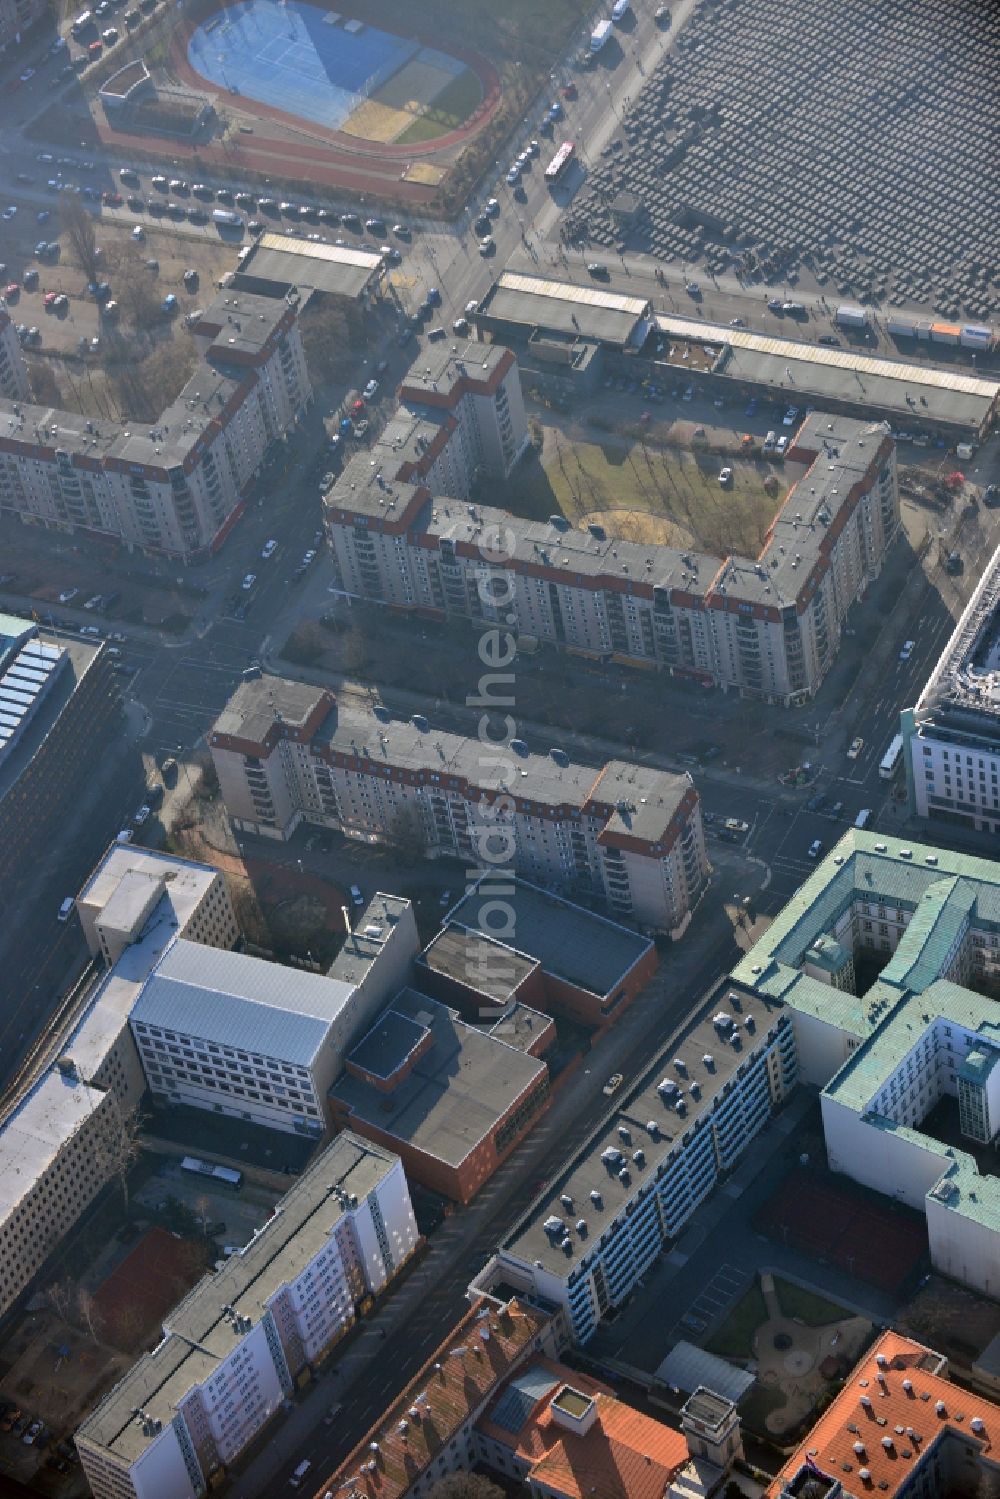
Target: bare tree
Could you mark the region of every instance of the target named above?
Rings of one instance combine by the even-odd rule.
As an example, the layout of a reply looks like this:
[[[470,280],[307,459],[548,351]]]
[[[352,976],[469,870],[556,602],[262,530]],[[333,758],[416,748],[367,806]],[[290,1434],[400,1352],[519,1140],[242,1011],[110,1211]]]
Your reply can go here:
[[[137,330],[144,330],[154,326],[161,316],[160,296],[148,270],[136,256],[123,257],[116,274],[115,283],[116,296],[122,310],[122,316]]]
[[[207,1237],[208,1229],[209,1214],[212,1204],[210,1198],[205,1195],[202,1195],[195,1199],[194,1208],[202,1227],[202,1231]]]
[[[69,1322],[71,1313],[74,1307],[75,1296],[73,1284],[71,1278],[67,1277],[62,1280],[54,1282],[47,1288],[45,1293],[50,1303],[58,1316],[63,1322]]]
[[[424,859],[427,853],[427,842],[425,833],[418,813],[412,807],[400,807],[394,815],[387,834],[402,859],[409,863],[417,863]]]
[[[128,1213],[129,1203],[129,1175],[141,1149],[138,1137],[142,1129],[143,1119],[138,1107],[125,1115],[117,1105],[105,1115],[102,1128],[96,1136],[94,1142],[94,1161],[110,1177],[117,1176],[121,1187],[124,1210]]]
[[[98,261],[95,220],[78,196],[72,194],[63,194],[60,201],[60,222],[75,255],[88,279],[94,279],[97,273]]]
[[[100,1343],[101,1337],[99,1330],[100,1320],[99,1312],[95,1298],[89,1290],[81,1286],[77,1289],[76,1302],[76,1307],[78,1314],[90,1336],[95,1344]]]
[[[458,1472],[449,1475],[438,1481],[430,1492],[429,1499],[504,1499],[503,1491],[491,1480],[485,1476],[467,1472]]]
[[[34,401],[40,405],[62,406],[61,392],[53,369],[46,363],[40,360],[32,360],[27,363],[27,372]]]
[[[303,346],[311,378],[316,382],[338,382],[349,380],[356,361],[359,346],[362,341],[359,314],[352,315],[329,298],[322,298],[306,309],[300,323]]]

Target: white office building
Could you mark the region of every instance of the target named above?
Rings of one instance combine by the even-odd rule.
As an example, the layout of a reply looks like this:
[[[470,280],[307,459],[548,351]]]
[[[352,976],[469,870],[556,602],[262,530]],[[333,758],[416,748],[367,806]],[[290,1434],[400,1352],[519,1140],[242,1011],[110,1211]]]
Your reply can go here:
[[[994,834],[1000,832],[1000,553],[995,552],[920,695],[915,708],[903,712],[902,727],[911,811],[927,820]]]
[[[821,1089],[822,1116],[830,1167],[925,1214],[932,1262],[940,1272],[992,1297],[1000,1294],[1000,1178],[996,1175],[994,1142],[1000,1129],[1000,1019],[996,999],[1000,976],[1000,871],[994,862],[855,830],[841,840],[734,971],[734,977],[761,997],[780,995],[794,1027],[802,1079]],[[858,975],[867,971],[878,975],[862,990]]]
[[[356,1320],[362,1300],[382,1293],[416,1249],[418,1234],[401,1162],[388,1152],[345,1131],[334,1141],[297,1181],[250,1243],[197,1285],[166,1319],[161,1343],[138,1361],[78,1429],[76,1444],[94,1499],[198,1499],[223,1481],[228,1468],[279,1411],[298,1384],[327,1355]]]
[[[184,1104],[281,1130],[319,1137],[328,1124],[327,1091],[342,1069],[346,1053],[405,978],[419,945],[411,904],[396,897],[377,895],[328,974],[316,974],[244,954],[214,949],[181,937],[170,943],[148,976],[130,1011],[130,1027],[153,1099],[162,1104]]]
[[[502,1243],[495,1257],[470,1286],[470,1295],[487,1294],[498,1282],[562,1308],[566,1333],[579,1345],[587,1342],[608,1312],[624,1304],[640,1278],[676,1240],[695,1209],[710,1194],[787,1097],[798,1076],[793,1022],[778,998],[754,995],[734,984],[722,990],[665,1057],[660,1058],[539,1197]]]

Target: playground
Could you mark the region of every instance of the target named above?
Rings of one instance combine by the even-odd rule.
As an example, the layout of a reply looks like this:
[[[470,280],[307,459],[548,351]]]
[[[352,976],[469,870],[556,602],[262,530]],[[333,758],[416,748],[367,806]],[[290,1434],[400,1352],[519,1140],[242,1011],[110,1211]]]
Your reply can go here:
[[[763,1271],[705,1344],[707,1350],[737,1362],[756,1375],[756,1383],[740,1407],[748,1428],[782,1443],[792,1440],[810,1420],[822,1399],[849,1370],[871,1338],[872,1323],[798,1283]]]

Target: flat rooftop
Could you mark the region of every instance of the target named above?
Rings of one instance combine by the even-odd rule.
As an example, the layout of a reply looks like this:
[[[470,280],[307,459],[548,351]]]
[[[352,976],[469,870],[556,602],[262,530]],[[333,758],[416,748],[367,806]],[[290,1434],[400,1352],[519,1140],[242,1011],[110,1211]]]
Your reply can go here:
[[[349,1210],[340,1194],[362,1201],[397,1163],[397,1158],[375,1145],[345,1131],[315,1160],[282,1199],[277,1210],[245,1248],[228,1258],[223,1268],[204,1278],[173,1310],[164,1326],[165,1340],[139,1360],[79,1428],[79,1435],[104,1447],[125,1463],[137,1461],[153,1439],[133,1413],[138,1408],[165,1426],[172,1420],[177,1404],[194,1385],[206,1381],[242,1338],[222,1309],[227,1307],[256,1326],[269,1299],[284,1285],[295,1279],[328,1241],[337,1222]]]
[[[598,286],[568,283],[516,271],[503,271],[482,301],[476,315],[476,319],[490,319],[527,328],[539,327],[566,335],[586,337],[617,347],[642,344],[652,322],[652,305],[646,298],[624,295]]]
[[[286,677],[264,675],[259,678],[240,683],[215,721],[214,732],[262,745],[275,730],[287,729],[303,731],[311,719],[335,701],[327,690]]]
[[[104,641],[92,643],[79,637],[39,627],[29,647],[35,643],[58,658],[58,665],[49,675],[43,690],[35,694],[30,712],[23,717],[17,732],[0,755],[0,799],[6,796],[31,764],[45,738],[53,729],[103,647]],[[18,616],[4,615],[2,632],[8,638],[18,623],[33,629],[33,623]],[[5,663],[8,675],[28,647],[22,646],[21,652]],[[4,424],[0,416],[0,434]]]
[[[621,1099],[563,1170],[551,1178],[544,1192],[502,1242],[501,1249],[529,1264],[538,1264],[563,1280],[586,1255],[644,1184],[654,1181],[658,1168],[682,1139],[696,1129],[728,1082],[757,1046],[763,1043],[783,1008],[780,1002],[736,990],[741,1001],[738,1013],[731,1002],[732,986],[721,1003],[718,994],[707,1004],[666,1053],[662,1054]],[[712,1019],[721,1009],[729,1010],[746,1038],[739,1050],[721,1037]],[[666,1104],[657,1087],[664,1080],[676,1082],[685,1095],[686,1111],[683,1117]],[[546,1229],[546,1221],[564,1225],[569,1241],[569,1252]],[[622,1184],[616,1172],[618,1166],[628,1165],[631,1181]],[[644,1152],[645,1164],[640,1167],[632,1156],[637,1147]],[[574,1227],[580,1218],[586,1222],[585,1236]],[[570,1210],[560,1200],[564,1194],[573,1201]],[[653,1136],[646,1127],[653,1120],[658,1128]],[[600,1195],[600,1208],[591,1198],[591,1191]],[[699,1097],[693,1095],[692,1083],[698,1085]],[[712,1057],[711,1071],[703,1057]]]
[[[537,959],[545,972],[601,997],[611,992],[651,948],[650,940],[610,920],[520,879],[505,881],[503,903],[512,917],[504,934],[503,945],[512,949],[514,965],[527,959]],[[446,931],[458,928],[471,935],[473,959],[477,935],[493,938],[488,926],[490,896],[488,883],[481,893],[478,886],[451,911]],[[454,949],[461,964],[457,940]]]
[[[275,231],[266,231],[256,242],[240,267],[238,275],[275,283],[279,286],[293,286],[358,299],[384,271],[382,256],[375,250],[312,242]]]
[[[502,362],[509,361],[508,351],[502,345],[492,345],[468,339],[431,343],[422,348],[400,384],[400,399],[405,405],[421,411],[426,397],[429,405],[431,397],[448,396],[462,383],[475,385],[487,382]]]
[[[462,1021],[454,1011],[411,989],[403,989],[346,1060],[386,1080],[405,1064],[428,1034],[431,1046],[420,1055],[403,1081],[387,1093],[344,1071],[330,1090],[330,1098],[350,1109],[353,1121],[367,1124],[457,1169],[481,1141],[488,1136],[513,1103],[546,1073],[546,1064]]]
[[[519,984],[538,967],[538,961],[493,938],[459,924],[449,923],[431,941],[421,955],[420,963],[441,976],[478,990],[498,1003],[506,1003]]]
[[[65,1075],[53,1067],[32,1087],[25,1098],[7,1118],[0,1129],[0,1222],[5,1222],[68,1142],[105,1099],[105,1091],[92,1088],[75,1075]]]
[[[407,899],[378,891],[373,897],[357,919],[354,929],[345,936],[345,941],[327,972],[328,977],[352,986],[360,985],[371,965],[379,956],[386,942],[411,908],[411,902]]]
[[[844,401],[904,421],[907,426],[919,423],[947,425],[977,431],[1000,398],[1000,381],[962,369],[921,365],[856,351],[851,348],[817,346],[795,340],[712,324],[699,320],[659,312],[654,320],[661,331],[672,338],[729,347],[731,351],[721,372],[726,378],[768,385],[776,390],[784,389],[790,402],[823,404],[824,400]]]
[[[77,898],[78,903],[103,911],[113,899],[126,876],[137,875],[163,882],[164,890],[177,921],[177,929],[181,930],[219,874],[214,868],[170,854],[132,844],[112,844],[82,888]]]
[[[132,1013],[132,1021],[307,1067],[326,1041],[330,1025],[350,999],[355,986],[324,975],[309,973],[260,958],[177,939],[169,946],[143,986]]]
[[[961,617],[918,698],[915,713],[918,735],[926,730],[961,743],[973,741],[995,744],[1000,737],[1000,548],[991,557]]]

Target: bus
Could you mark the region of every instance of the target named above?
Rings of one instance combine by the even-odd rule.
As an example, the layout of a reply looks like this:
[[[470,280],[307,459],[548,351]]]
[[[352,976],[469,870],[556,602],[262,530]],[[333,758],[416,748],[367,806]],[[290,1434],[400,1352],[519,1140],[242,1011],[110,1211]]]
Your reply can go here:
[[[210,1163],[194,1157],[186,1156],[181,1160],[181,1170],[190,1174],[197,1175],[210,1179],[214,1184],[226,1186],[239,1191],[243,1182],[243,1174],[238,1170]]]
[[[879,767],[879,776],[886,780],[892,780],[901,762],[903,743],[902,736],[898,734],[892,739]]]
[[[553,185],[559,181],[569,167],[575,152],[575,143],[571,141],[564,141],[559,147],[555,155],[545,169],[544,178],[547,184]]]

